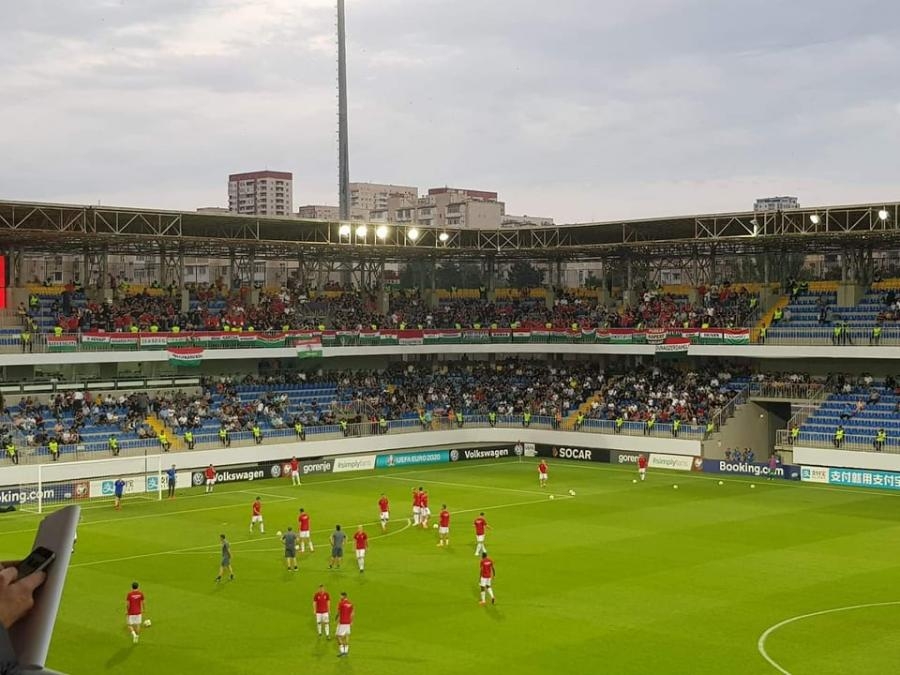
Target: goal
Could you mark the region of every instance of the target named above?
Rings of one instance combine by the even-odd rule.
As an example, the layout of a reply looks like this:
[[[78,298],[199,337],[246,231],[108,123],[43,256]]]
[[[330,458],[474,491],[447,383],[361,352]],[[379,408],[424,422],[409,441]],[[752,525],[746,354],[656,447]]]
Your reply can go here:
[[[114,482],[121,477],[125,482],[124,494],[131,499],[160,500],[168,487],[164,459],[161,455],[150,455],[142,457],[106,459],[32,465],[33,479],[13,486],[0,486],[0,505],[13,505],[22,510],[41,513],[46,510],[84,500],[114,500]],[[182,485],[188,485],[190,481],[189,472],[187,478],[181,477]],[[72,478],[73,470],[77,465],[77,478]]]

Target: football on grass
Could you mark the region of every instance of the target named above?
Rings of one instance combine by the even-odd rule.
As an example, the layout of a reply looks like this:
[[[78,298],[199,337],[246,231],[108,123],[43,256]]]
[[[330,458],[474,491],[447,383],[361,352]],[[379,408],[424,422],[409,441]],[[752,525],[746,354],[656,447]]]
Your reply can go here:
[[[152,624],[150,619],[146,619],[145,621],[144,619],[143,625],[146,627],[150,627]]]

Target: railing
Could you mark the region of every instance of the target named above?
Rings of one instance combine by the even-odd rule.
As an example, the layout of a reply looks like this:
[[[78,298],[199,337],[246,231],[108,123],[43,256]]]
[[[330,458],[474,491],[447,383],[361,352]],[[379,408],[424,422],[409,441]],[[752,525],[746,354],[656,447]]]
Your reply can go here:
[[[900,327],[885,327],[880,338],[874,341],[868,329],[848,329],[847,339],[835,340],[830,328],[789,328],[769,329],[766,339],[760,342],[758,328],[749,331],[749,342],[741,343],[695,338],[690,341],[692,345],[728,346],[740,348],[752,343],[758,346],[800,345],[807,346],[831,346],[839,349],[845,346],[900,347]],[[469,331],[463,330],[461,335],[433,340],[426,339],[414,342],[381,340],[358,336],[343,335],[333,339],[323,339],[323,347],[385,346],[394,348],[399,345],[504,344],[567,344],[654,345],[646,340],[617,340],[572,334],[565,331],[554,332],[540,331],[524,339],[493,336],[474,339]],[[24,346],[18,332],[0,334],[0,353],[45,353],[131,351],[165,349],[166,345],[142,346],[138,340],[129,343],[122,339],[130,334],[115,334],[124,344],[94,344],[85,342],[80,334],[64,334],[58,337],[42,333],[33,333],[30,345]],[[194,346],[206,349],[264,348],[273,346],[286,347],[293,346],[290,341],[277,345],[266,345],[231,341],[215,342],[198,340],[193,333],[180,332],[181,339],[176,346]],[[59,345],[59,340],[70,341],[64,346]]]
[[[787,428],[776,430],[776,445],[786,446],[792,444],[792,440],[790,436],[790,430],[795,427],[799,429],[806,420],[817,410],[828,394],[828,388],[823,384],[816,384],[812,389],[808,389],[809,396],[804,404],[800,405],[796,411],[788,421]],[[811,384],[803,385],[809,387],[814,386]]]
[[[860,328],[848,327],[847,331],[840,338],[836,338],[832,327],[792,327],[788,324],[778,324],[768,329],[765,344],[770,345],[826,345],[839,347],[846,346],[900,346],[900,326],[890,325],[884,325],[879,339],[873,339],[871,328]],[[753,334],[758,335],[758,331]]]
[[[708,345],[732,344],[750,344],[750,329],[607,329],[601,328],[569,329],[452,328],[448,329],[404,330],[320,331],[309,329],[284,332],[182,331],[176,333],[146,332],[105,333],[101,332],[69,333],[57,335],[42,333],[33,334],[29,342],[23,342],[17,333],[0,334],[0,346],[8,352],[75,352],[159,350],[180,347],[198,347],[206,349],[293,347],[298,340],[321,341],[323,347],[388,346],[411,345],[542,344],[591,344],[658,345],[670,337],[687,338],[691,344]]]
[[[416,418],[389,421],[384,431],[378,423],[370,421],[347,425],[346,431],[338,424],[304,426],[305,442],[299,439],[293,428],[265,429],[262,442],[287,442],[293,440],[300,443],[349,437],[363,437],[414,432],[442,431],[470,428],[529,428],[552,429],[571,433],[576,430],[565,430],[557,426],[553,417],[533,416],[527,427],[521,415],[498,415],[495,424],[491,424],[487,415],[465,415],[462,424],[450,420],[445,416],[436,417],[424,425]],[[702,440],[706,437],[705,428],[700,426],[682,425],[676,436],[672,423],[657,423],[649,433],[644,422],[626,422],[617,433],[614,421],[587,419],[579,432],[672,438],[684,440]],[[60,461],[74,461],[110,456],[106,438],[74,445],[60,446]],[[160,445],[155,438],[141,439],[119,439],[119,456],[139,456],[160,451]],[[23,448],[19,447],[19,461],[23,464],[47,463],[53,460],[45,447]],[[194,433],[195,450],[223,446],[217,432],[202,431]],[[251,432],[244,431],[229,433],[230,445],[248,446],[254,443]],[[184,438],[170,427],[169,440]],[[8,457],[2,464],[10,465]]]
[[[749,386],[747,386],[738,391],[737,394],[720,409],[713,418],[715,430],[716,432],[725,424],[727,420],[734,416],[737,406],[746,402],[750,391]]]
[[[834,444],[834,433],[801,431],[800,436],[792,445],[809,447],[871,452],[875,451],[874,434],[863,435],[859,434],[846,434],[843,440],[839,445]],[[900,438],[894,437],[888,437],[884,443],[881,452],[891,454],[900,454]],[[787,447],[791,445],[787,430],[779,430],[777,440],[780,445]]]
[[[0,385],[0,394],[21,394],[25,395],[48,394],[67,391],[133,390],[150,389],[156,390],[173,388],[200,387],[200,377],[125,377],[118,380],[105,379],[87,380],[82,379],[77,383],[53,381],[17,383]]]
[[[820,398],[826,390],[823,383],[771,382],[752,382],[749,386],[749,395],[752,397],[773,399],[794,400],[802,399],[807,401]]]

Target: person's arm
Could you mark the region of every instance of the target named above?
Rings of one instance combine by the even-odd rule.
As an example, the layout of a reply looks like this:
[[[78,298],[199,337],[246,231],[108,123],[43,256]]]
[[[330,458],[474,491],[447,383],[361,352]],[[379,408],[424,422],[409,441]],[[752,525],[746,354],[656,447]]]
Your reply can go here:
[[[20,673],[17,658],[8,633],[9,628],[30,611],[34,603],[33,594],[36,588],[40,586],[46,578],[46,573],[42,571],[33,573],[22,579],[17,581],[18,573],[15,563],[7,563],[0,572],[0,675],[16,675]]]

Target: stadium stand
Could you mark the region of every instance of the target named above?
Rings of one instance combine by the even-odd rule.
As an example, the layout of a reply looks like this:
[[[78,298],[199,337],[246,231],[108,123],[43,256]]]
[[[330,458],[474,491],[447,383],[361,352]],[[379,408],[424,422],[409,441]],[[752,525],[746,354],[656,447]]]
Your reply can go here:
[[[232,295],[214,287],[192,290],[187,310],[180,311],[180,290],[130,287],[122,289],[114,300],[102,302],[88,300],[82,289],[71,287],[37,287],[29,294],[37,301],[20,304],[17,313],[21,322],[31,319],[37,332],[53,333],[57,326],[65,333],[93,330],[112,332],[145,331],[155,332],[235,329],[264,331],[324,327],[329,329],[348,330],[377,326],[383,328],[510,328],[628,327],[639,328],[674,327],[739,327],[749,325],[758,310],[758,295],[730,286],[697,289],[699,301],[691,303],[686,296],[645,291],[639,303],[619,308],[572,290],[559,289],[550,308],[541,288],[524,295],[502,294],[490,301],[483,290],[477,297],[456,297],[457,293],[442,293],[436,306],[429,307],[419,292],[394,292],[390,297],[387,313],[377,312],[375,295],[364,292],[344,291],[308,292],[302,289],[271,289],[261,293],[259,303],[252,303],[247,287]],[[8,328],[11,338],[18,335]]]
[[[494,362],[453,362],[435,366],[398,364],[381,371],[349,371],[207,379],[198,390],[185,392],[96,394],[89,391],[69,391],[44,398],[27,396],[7,407],[4,415],[5,433],[23,452],[24,458],[47,459],[49,442],[58,441],[61,458],[111,455],[110,438],[116,438],[117,451],[126,454],[161,450],[160,432],[174,450],[184,449],[184,433],[190,431],[196,445],[221,443],[220,430],[225,429],[230,443],[252,442],[257,425],[263,439],[286,439],[298,436],[298,422],[304,436],[387,433],[467,424],[558,427],[606,433],[643,433],[703,437],[718,413],[750,381],[746,371],[734,368],[708,368],[697,372],[660,367],[638,368],[625,373],[609,373],[594,363],[550,363],[508,359]]]

